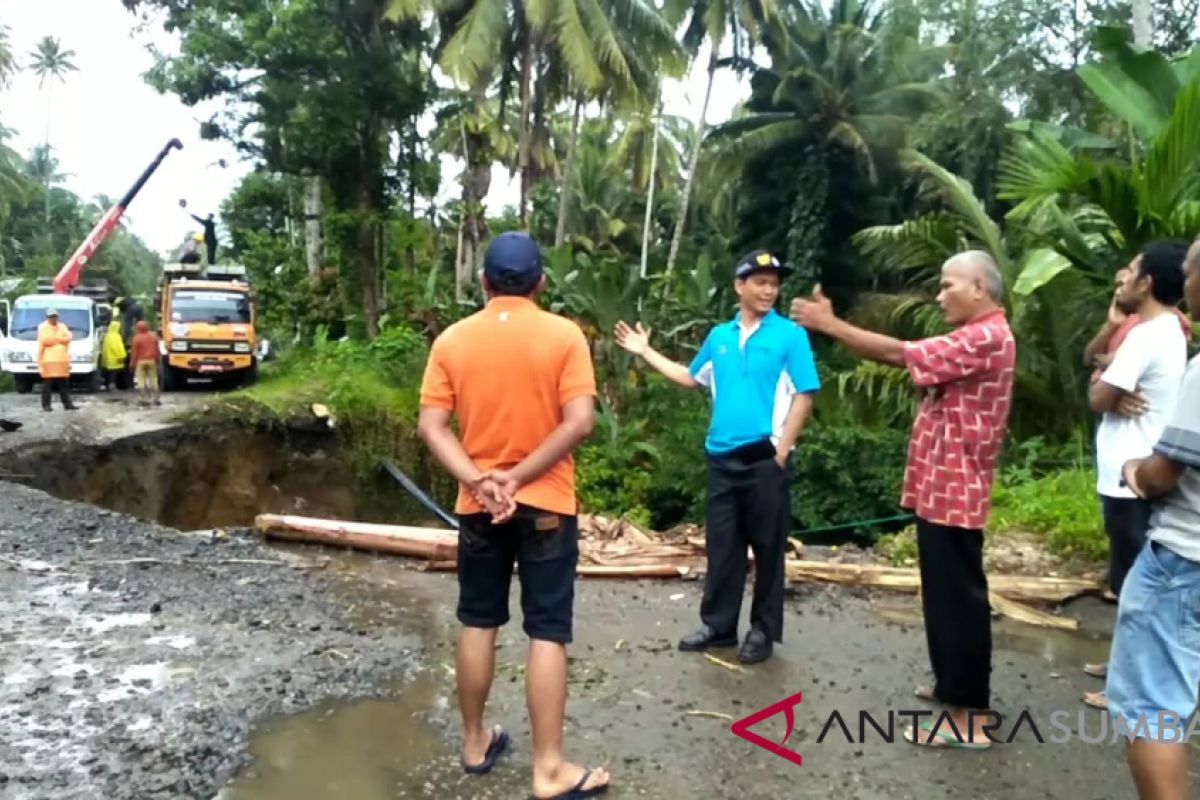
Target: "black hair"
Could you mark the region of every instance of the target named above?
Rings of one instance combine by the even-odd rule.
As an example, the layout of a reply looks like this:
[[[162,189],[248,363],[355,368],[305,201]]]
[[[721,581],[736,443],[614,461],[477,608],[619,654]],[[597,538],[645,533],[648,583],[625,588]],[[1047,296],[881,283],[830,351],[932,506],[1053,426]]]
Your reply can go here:
[[[1151,293],[1155,300],[1166,306],[1176,306],[1183,299],[1183,289],[1185,277],[1184,266],[1189,244],[1182,240],[1161,240],[1147,244],[1142,250],[1137,278],[1150,277],[1152,282]]]

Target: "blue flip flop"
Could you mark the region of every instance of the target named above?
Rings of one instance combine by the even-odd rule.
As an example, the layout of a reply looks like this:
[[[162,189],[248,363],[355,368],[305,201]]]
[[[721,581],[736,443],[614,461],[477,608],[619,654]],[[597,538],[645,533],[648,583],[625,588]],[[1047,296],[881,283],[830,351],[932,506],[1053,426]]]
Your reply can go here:
[[[507,750],[510,740],[509,734],[501,728],[495,728],[493,732],[491,741],[486,752],[483,762],[477,765],[468,765],[463,762],[463,768],[466,773],[474,775],[484,775],[491,771],[500,755]]]
[[[584,772],[580,779],[575,786],[563,793],[546,798],[539,798],[534,795],[530,795],[530,800],[583,800],[601,795],[607,792],[609,787],[608,783],[585,790],[581,788],[585,785],[594,770],[588,768]]]

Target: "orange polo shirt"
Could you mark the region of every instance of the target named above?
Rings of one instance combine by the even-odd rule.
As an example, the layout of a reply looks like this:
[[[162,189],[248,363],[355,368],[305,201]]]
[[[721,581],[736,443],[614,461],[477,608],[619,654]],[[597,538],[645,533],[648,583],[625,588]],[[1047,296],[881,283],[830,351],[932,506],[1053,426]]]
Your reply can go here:
[[[586,338],[576,323],[541,309],[529,298],[502,296],[491,299],[483,310],[447,328],[433,344],[421,387],[421,405],[445,409],[457,415],[460,438],[467,453],[481,470],[508,469],[519,463],[543,442],[562,421],[562,407],[573,398],[596,395],[594,371]],[[574,460],[570,454],[537,479],[521,488],[516,497],[517,502],[554,513],[576,515]],[[467,491],[461,487],[455,507],[458,514],[478,513],[482,510]]]

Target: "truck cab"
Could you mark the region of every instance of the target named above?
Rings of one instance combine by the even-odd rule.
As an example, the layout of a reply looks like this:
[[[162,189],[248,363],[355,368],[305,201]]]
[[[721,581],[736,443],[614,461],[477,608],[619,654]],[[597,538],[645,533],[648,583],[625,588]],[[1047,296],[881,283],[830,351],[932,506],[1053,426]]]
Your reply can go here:
[[[99,305],[91,298],[75,295],[51,294],[34,294],[17,297],[7,314],[7,328],[0,353],[0,368],[12,375],[17,392],[28,393],[41,380],[38,365],[38,328],[45,320],[46,311],[52,308],[58,310],[60,323],[66,325],[73,335],[69,348],[72,381],[81,383],[91,391],[98,391],[100,380],[100,360],[104,321]]]
[[[159,316],[163,349],[163,379],[165,389],[181,388],[192,381],[252,383],[257,380],[257,354],[258,344],[253,297],[244,266],[235,265],[169,264],[165,267],[158,298]]]

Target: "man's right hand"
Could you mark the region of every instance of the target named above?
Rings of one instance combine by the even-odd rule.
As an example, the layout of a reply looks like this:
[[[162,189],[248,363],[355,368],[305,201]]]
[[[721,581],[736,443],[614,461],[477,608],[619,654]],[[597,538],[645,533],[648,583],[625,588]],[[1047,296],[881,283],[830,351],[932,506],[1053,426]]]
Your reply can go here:
[[[483,508],[485,512],[491,515],[493,524],[500,524],[508,520],[514,515],[517,505],[514,497],[515,491],[510,492],[489,473],[482,476],[476,481],[468,485],[469,490],[476,501]]]
[[[1128,315],[1121,311],[1117,305],[1116,295],[1115,294],[1110,304],[1107,317],[1107,321],[1109,325],[1115,328],[1124,323]]]
[[[638,356],[644,355],[649,347],[649,339],[650,331],[644,329],[639,321],[634,329],[623,321],[619,321],[614,328],[614,334],[618,345],[632,354]]]

